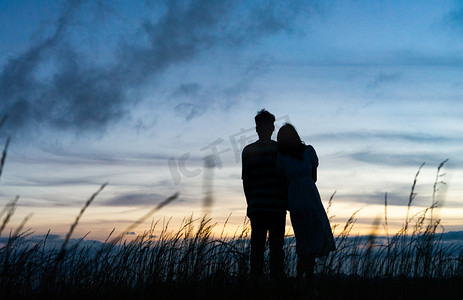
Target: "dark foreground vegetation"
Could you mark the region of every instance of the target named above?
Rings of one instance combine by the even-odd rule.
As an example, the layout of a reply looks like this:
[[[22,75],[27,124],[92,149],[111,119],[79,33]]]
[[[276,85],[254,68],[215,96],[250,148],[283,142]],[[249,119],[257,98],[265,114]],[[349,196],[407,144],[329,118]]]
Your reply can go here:
[[[293,237],[287,237],[285,243],[285,263],[287,279],[276,282],[269,279],[254,284],[249,280],[250,228],[246,221],[233,237],[213,236],[212,231],[217,225],[206,218],[196,220],[186,219],[178,230],[169,230],[168,221],[152,224],[151,229],[129,242],[109,234],[107,241],[103,243],[96,242],[92,245],[83,242],[71,243],[70,238],[83,213],[102,189],[104,185],[86,202],[61,245],[50,246],[48,235],[39,241],[32,241],[32,232],[24,228],[27,218],[15,229],[11,230],[0,248],[0,299],[32,299],[45,298],[80,299],[108,298],[119,299],[296,299],[308,298],[310,290],[298,287],[295,280],[296,257]],[[320,299],[460,299],[463,294],[463,248],[461,244],[450,243],[444,240],[439,219],[433,218],[434,200],[429,208],[415,215],[408,215],[414,198],[415,178],[408,201],[407,216],[401,229],[396,234],[377,237],[375,232],[380,223],[387,231],[387,196],[385,196],[385,219],[374,222],[371,236],[350,236],[356,221],[356,212],[343,227],[334,226],[337,250],[327,257],[318,259],[315,272],[315,287]],[[13,216],[17,198],[6,205],[0,213],[0,235],[4,231]],[[0,176],[6,155],[7,144],[3,152],[0,168]],[[439,166],[434,187],[436,192],[439,175],[443,163]],[[159,205],[159,209],[174,199],[175,194]]]
[[[294,239],[287,237],[285,246],[287,279],[279,282],[269,280],[256,284],[249,282],[249,229],[247,225],[232,238],[212,237],[210,221],[205,219],[195,221],[188,219],[179,231],[169,232],[165,223],[161,235],[150,238],[156,226],[149,231],[130,242],[112,242],[108,239],[107,243],[87,246],[71,245],[65,250],[47,247],[47,237],[37,243],[27,243],[28,231],[10,236],[7,244],[0,249],[0,299],[52,297],[67,298],[166,299],[170,298],[237,299],[258,297],[271,299],[298,298],[305,295],[296,286],[294,278],[296,259],[294,251]],[[431,225],[421,226],[419,219],[408,237],[404,232],[392,236],[386,244],[375,243],[375,236],[348,238],[349,233],[356,221],[353,217],[337,237],[338,250],[327,257],[317,261],[316,274],[316,287],[319,299],[402,299],[416,297],[423,299],[460,299],[463,280],[463,247],[444,243]],[[10,216],[7,211],[3,218]]]
[[[75,243],[71,245],[68,238],[77,224],[84,208],[72,226],[70,232],[61,246],[50,247],[47,236],[40,241],[29,242],[31,232],[23,229],[23,225],[10,233],[6,243],[0,250],[0,299],[53,297],[58,298],[72,298],[161,299],[176,298],[201,299],[301,298],[305,295],[303,290],[296,288],[295,275],[296,258],[293,238],[287,236],[285,246],[287,279],[277,282],[269,280],[256,284],[249,281],[250,229],[247,223],[232,238],[212,236],[212,230],[216,225],[204,218],[200,220],[186,219],[179,230],[169,231],[168,222],[153,224],[149,231],[129,242],[117,237],[109,236],[106,242],[91,245]],[[415,297],[422,299],[459,299],[463,291],[463,245],[446,242],[437,231],[439,220],[432,221],[428,218],[432,207],[408,219],[401,230],[392,236],[378,237],[373,234],[369,236],[349,236],[356,220],[354,214],[336,236],[337,251],[317,260],[315,285],[318,292],[318,299],[407,299]],[[13,214],[15,206],[13,201],[4,208],[1,214],[1,231],[5,228]],[[157,228],[161,230],[161,234],[153,235]]]

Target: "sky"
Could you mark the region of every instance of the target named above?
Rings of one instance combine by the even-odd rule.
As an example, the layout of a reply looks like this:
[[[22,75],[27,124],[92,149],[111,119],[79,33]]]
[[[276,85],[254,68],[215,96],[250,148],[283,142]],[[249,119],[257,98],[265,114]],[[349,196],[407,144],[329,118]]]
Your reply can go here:
[[[389,232],[397,231],[404,222],[415,175],[419,170],[410,215],[418,214],[438,200],[435,216],[442,219],[440,231],[463,231],[463,173],[462,146],[463,122],[463,1],[295,1],[280,3],[269,1],[40,1],[0,1],[0,118],[8,116],[0,130],[0,146],[11,138],[0,184],[0,206],[4,206],[18,195],[17,209],[8,226],[16,228],[27,215],[32,214],[26,225],[39,235],[50,231],[58,236],[65,234],[84,204],[102,184],[108,183],[86,210],[74,232],[76,238],[89,232],[88,238],[102,240],[114,229],[121,232],[168,197],[179,191],[179,197],[148,218],[130,233],[140,234],[156,221],[176,229],[186,217],[200,218],[207,212],[220,232],[227,219],[226,232],[234,233],[245,223],[246,203],[242,190],[240,152],[245,145],[255,141],[254,115],[264,107],[276,116],[276,130],[287,121],[295,126],[305,143],[314,146],[320,159],[318,187],[332,224],[341,227],[357,209],[355,232],[369,233],[376,218],[385,224],[385,199]],[[212,206],[206,210],[203,204],[208,193],[212,193]],[[212,157],[213,167],[204,166]]]

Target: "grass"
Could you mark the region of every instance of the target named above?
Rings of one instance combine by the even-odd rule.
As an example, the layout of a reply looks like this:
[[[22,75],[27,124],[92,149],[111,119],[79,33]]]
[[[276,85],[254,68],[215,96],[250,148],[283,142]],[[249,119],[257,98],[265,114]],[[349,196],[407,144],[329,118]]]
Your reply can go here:
[[[49,247],[48,234],[40,242],[29,242],[33,232],[24,228],[28,217],[14,230],[10,231],[5,245],[0,248],[0,299],[37,298],[65,298],[168,299],[172,298],[233,299],[284,299],[302,297],[295,289],[294,279],[296,262],[294,237],[288,236],[285,240],[285,269],[288,279],[281,282],[263,281],[258,289],[249,283],[250,227],[247,219],[233,237],[213,236],[212,231],[218,225],[205,216],[201,219],[185,218],[179,229],[171,230],[167,219],[152,224],[151,228],[131,241],[123,240],[122,236],[112,237],[113,230],[104,243],[85,244],[69,243],[69,239],[81,216],[106,185],[102,185],[87,201],[74,222],[60,247]],[[416,175],[410,193],[407,209],[407,216],[401,229],[393,235],[389,235],[387,215],[387,197],[386,193],[383,225],[386,233],[384,238],[377,237],[376,230],[382,221],[377,219],[369,236],[351,236],[356,220],[356,211],[336,235],[337,251],[317,260],[315,272],[316,286],[319,294],[318,299],[407,299],[415,296],[423,299],[440,298],[457,299],[462,294],[463,272],[463,246],[445,243],[443,239],[443,231],[439,232],[440,220],[434,218],[433,211],[436,206],[434,193],[431,206],[417,214],[410,216],[410,208],[416,195],[415,187],[421,166]],[[18,198],[14,198],[0,213],[0,236],[13,216]],[[174,194],[132,225],[130,229],[146,219],[178,196]],[[0,175],[3,168],[8,146],[7,141],[1,158]],[[437,168],[436,183],[441,179],[440,171],[445,161]],[[333,201],[334,193],[329,202],[328,211]],[[337,230],[339,226],[334,224],[333,231]],[[434,192],[439,187],[435,183]],[[265,272],[268,276],[268,263]]]

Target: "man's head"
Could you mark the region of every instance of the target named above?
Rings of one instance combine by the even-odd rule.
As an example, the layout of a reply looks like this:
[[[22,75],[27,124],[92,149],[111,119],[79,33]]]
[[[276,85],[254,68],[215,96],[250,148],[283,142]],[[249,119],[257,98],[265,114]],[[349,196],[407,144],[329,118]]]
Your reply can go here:
[[[275,116],[266,110],[265,109],[261,109],[257,114],[255,117],[256,129],[256,131],[259,137],[259,139],[264,140],[269,140],[275,128],[274,129]]]

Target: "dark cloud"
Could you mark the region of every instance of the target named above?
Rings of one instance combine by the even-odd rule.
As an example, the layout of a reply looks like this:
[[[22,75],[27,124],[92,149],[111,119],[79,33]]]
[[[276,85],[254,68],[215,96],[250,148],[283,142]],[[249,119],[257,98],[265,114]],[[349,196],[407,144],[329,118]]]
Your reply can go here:
[[[22,178],[20,182],[11,182],[10,184],[23,187],[30,186],[34,187],[38,186],[45,187],[54,187],[73,186],[77,186],[96,185],[100,184],[101,180],[101,176],[95,176],[93,177],[89,177],[81,178],[83,177],[68,179],[70,178],[55,178],[33,177],[28,177]],[[74,205],[74,203],[67,203],[66,205]]]
[[[186,119],[186,120],[190,120],[202,114],[206,111],[207,107],[208,100],[210,100],[210,95],[206,94],[198,83],[190,83],[186,84],[182,84],[176,88],[170,97],[171,101],[180,103],[175,106],[175,110],[178,115]]]
[[[183,117],[187,120],[190,120],[204,113],[206,108],[205,106],[193,104],[194,103],[181,103],[175,106],[175,110],[177,114]]]
[[[377,204],[381,205],[385,203],[385,192],[376,192],[371,194],[365,193],[354,194],[340,195],[336,195],[333,200],[334,203],[339,202],[350,202],[370,204]],[[408,197],[409,187],[407,187],[408,190],[402,193],[398,192],[387,192],[387,201],[388,205],[407,206],[408,202]],[[411,181],[410,186],[411,186]]]
[[[409,153],[405,154],[395,153],[388,153],[368,151],[362,151],[360,152],[356,152],[348,155],[353,159],[357,161],[374,164],[381,165],[392,166],[414,166],[418,167],[424,162],[430,163],[437,164],[445,160],[445,157],[438,153]]]
[[[421,133],[392,132],[376,131],[370,131],[366,132],[358,131],[356,132],[348,132],[328,134],[324,134],[309,136],[307,140],[330,141],[355,141],[359,140],[363,141],[368,140],[374,141],[381,140],[388,141],[413,142],[411,143],[430,144],[442,143],[449,144],[460,144],[460,137],[452,136],[442,134],[440,135]]]
[[[391,57],[393,61],[381,61],[380,66],[384,65],[386,63],[389,65],[412,66],[437,67],[442,67],[460,69],[463,65],[463,57],[456,55],[452,56],[426,53],[424,51],[408,50],[401,50],[397,51],[393,51]]]
[[[460,33],[463,33],[463,5],[459,2],[455,2],[456,6],[447,14],[444,16],[443,21],[444,27],[447,27]]]
[[[183,84],[178,87],[172,94],[171,98],[176,98],[180,97],[182,98],[192,96],[198,96],[201,89],[199,84],[195,83],[190,83],[188,84]]]
[[[41,124],[63,129],[77,128],[85,130],[105,126],[110,120],[121,117],[124,111],[120,105],[123,101],[123,90],[117,84],[120,79],[116,76],[111,78],[111,70],[106,68],[95,68],[79,52],[76,45],[72,45],[69,38],[72,28],[70,24],[78,19],[79,9],[79,1],[69,1],[63,13],[56,23],[54,33],[49,37],[35,44],[23,53],[9,60],[0,73],[0,111],[10,116],[8,124],[9,128],[33,126],[37,129],[37,125]],[[46,76],[39,73],[45,68],[49,69]]]
[[[128,193],[126,194],[120,195],[112,198],[99,204],[101,205],[108,206],[152,206],[157,205],[160,201],[165,200],[166,197],[163,195],[152,193]]]
[[[385,84],[389,84],[397,82],[399,82],[402,77],[402,72],[386,73],[380,72],[379,74],[375,76],[374,81],[369,84],[368,85],[369,88],[377,88]]]
[[[146,164],[157,165],[164,165],[167,160],[172,156],[168,155],[147,153],[140,153],[131,155],[125,154],[110,154],[98,152],[85,152],[72,150],[56,149],[48,149],[50,150],[42,155],[36,155],[32,156],[26,155],[13,155],[8,159],[13,162],[19,162],[34,165],[55,165],[59,166],[64,164],[72,166],[77,165],[87,164],[103,166],[145,166]]]
[[[272,59],[265,55],[255,60],[247,61],[248,66],[244,70],[240,70],[239,73],[232,77],[236,80],[221,79],[217,82],[207,84],[193,83],[184,83],[177,86],[168,98],[169,102],[174,103],[179,103],[173,108],[178,116],[188,121],[202,115],[212,108],[226,110],[232,107],[236,103],[243,99],[246,94],[246,100],[250,101],[248,92],[252,83],[257,78],[268,70],[268,66],[272,63]]]
[[[141,20],[137,23],[139,36],[122,36],[117,48],[108,54],[108,62],[96,63],[98,55],[84,52],[82,36],[99,28],[91,28],[102,24],[83,22],[90,14],[99,19],[104,5],[80,1],[68,1],[62,14],[56,22],[54,31],[48,38],[41,38],[22,53],[10,58],[0,71],[0,115],[9,114],[8,130],[28,129],[36,131],[45,128],[73,131],[88,131],[103,130],[109,125],[121,119],[130,117],[130,109],[139,102],[135,92],[158,77],[171,67],[190,61],[207,50],[218,47],[236,49],[272,34],[291,30],[291,26],[298,15],[305,15],[314,8],[313,1],[303,1],[295,3],[264,1],[249,2],[211,1],[189,1],[185,2],[167,1],[157,5],[150,5],[145,9],[153,11],[153,18]],[[177,105],[176,109],[185,114],[190,118],[202,112],[200,107],[195,107],[190,103]],[[106,9],[107,14],[113,13],[112,9]]]

